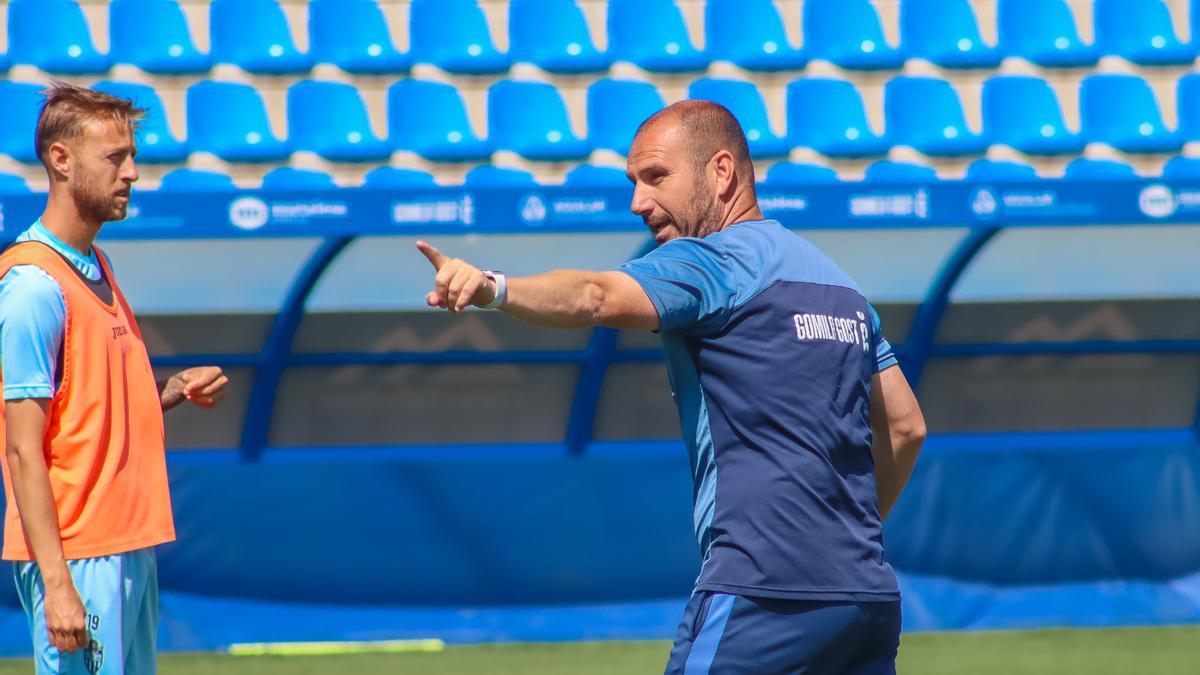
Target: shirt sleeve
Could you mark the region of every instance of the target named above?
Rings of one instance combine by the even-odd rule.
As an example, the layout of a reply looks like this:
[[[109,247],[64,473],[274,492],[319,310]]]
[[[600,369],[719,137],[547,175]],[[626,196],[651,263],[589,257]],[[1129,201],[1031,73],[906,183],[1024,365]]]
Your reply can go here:
[[[54,394],[58,356],[62,343],[66,318],[66,309],[61,290],[55,281],[39,269],[31,266],[16,266],[0,280],[0,368],[3,374],[3,391],[5,400],[33,398],[51,398]]]
[[[868,304],[869,309],[872,321],[872,334],[874,343],[876,358],[876,367],[875,372],[881,372],[893,366],[898,364],[898,360],[890,344],[883,334],[880,317],[874,307]]]
[[[734,306],[737,292],[737,268],[727,253],[703,240],[687,238],[670,241],[640,258],[627,263],[617,269],[629,275],[641,285],[657,309],[661,324],[661,330],[697,333],[719,329],[727,320]]]

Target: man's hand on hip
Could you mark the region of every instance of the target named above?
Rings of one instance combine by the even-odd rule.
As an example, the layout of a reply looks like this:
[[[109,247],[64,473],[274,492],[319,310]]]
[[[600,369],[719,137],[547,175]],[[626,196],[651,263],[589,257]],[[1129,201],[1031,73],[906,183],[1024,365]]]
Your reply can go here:
[[[435,247],[423,241],[418,241],[417,247],[435,269],[434,290],[427,294],[426,301],[430,307],[440,307],[452,312],[460,312],[472,305],[481,306],[487,305],[495,299],[497,290],[494,282],[481,270],[460,259],[448,257]]]

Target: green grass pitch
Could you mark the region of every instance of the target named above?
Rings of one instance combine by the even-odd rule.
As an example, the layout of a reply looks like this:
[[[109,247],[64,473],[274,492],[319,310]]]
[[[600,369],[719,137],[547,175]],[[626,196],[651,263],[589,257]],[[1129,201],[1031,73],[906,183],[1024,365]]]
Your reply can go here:
[[[1181,627],[957,633],[907,633],[902,642],[899,672],[903,675],[1023,675],[1027,674],[1082,675],[1143,675],[1200,673],[1200,626]],[[590,643],[519,644],[452,646],[439,653],[290,657],[235,657],[213,654],[165,654],[159,661],[162,675],[448,675],[601,675],[661,673],[670,647],[667,642],[602,642]],[[0,660],[0,675],[33,672],[27,660]]]

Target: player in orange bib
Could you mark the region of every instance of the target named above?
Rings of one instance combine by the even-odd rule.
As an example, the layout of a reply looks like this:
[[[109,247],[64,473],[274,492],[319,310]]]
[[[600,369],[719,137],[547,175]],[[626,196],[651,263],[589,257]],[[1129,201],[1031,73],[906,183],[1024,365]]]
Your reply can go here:
[[[47,90],[37,127],[35,146],[51,180],[48,202],[42,217],[0,256],[0,375],[4,396],[0,419],[6,445],[2,456],[6,503],[2,558],[14,561],[17,590],[29,619],[37,673],[142,675],[156,672],[158,598],[154,546],[175,539],[164,451],[163,412],[187,399],[205,408],[218,403],[228,382],[218,367],[192,368],[157,383],[136,321],[114,277],[108,258],[92,244],[104,223],[125,218],[132,184],[138,179],[133,132],[143,112],[128,101],[88,89],[57,83]]]

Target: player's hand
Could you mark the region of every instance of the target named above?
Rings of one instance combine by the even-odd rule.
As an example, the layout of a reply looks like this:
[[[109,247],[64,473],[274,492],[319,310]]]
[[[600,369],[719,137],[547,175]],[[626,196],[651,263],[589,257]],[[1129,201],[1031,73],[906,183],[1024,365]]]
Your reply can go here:
[[[210,408],[218,404],[225,396],[229,380],[220,367],[209,366],[188,369],[176,374],[183,386],[182,395],[194,404],[204,408]]]
[[[79,595],[68,575],[66,580],[57,584],[48,584],[45,588],[44,605],[48,635],[51,644],[63,652],[73,652],[77,649],[87,649],[90,643],[90,636],[86,626],[86,612]]]
[[[426,295],[427,306],[444,308],[452,312],[459,312],[472,305],[481,306],[491,303],[496,297],[496,288],[494,283],[479,269],[460,259],[448,257],[435,247],[423,241],[418,241],[416,246],[434,268],[435,272],[434,290]]]

